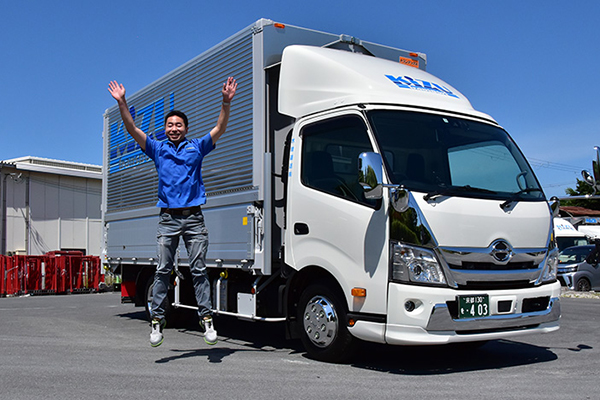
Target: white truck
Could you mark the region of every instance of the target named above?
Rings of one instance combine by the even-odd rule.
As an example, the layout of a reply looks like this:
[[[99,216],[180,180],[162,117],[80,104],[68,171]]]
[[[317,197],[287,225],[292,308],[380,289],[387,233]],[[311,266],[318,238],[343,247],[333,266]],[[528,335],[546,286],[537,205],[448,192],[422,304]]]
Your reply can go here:
[[[575,228],[570,222],[563,218],[555,217],[554,220],[554,227],[555,239],[559,251],[561,251],[568,247],[588,245],[589,243],[588,236],[583,232]]]
[[[203,136],[215,123],[219,107],[219,84],[228,76],[235,76],[239,83],[227,132],[202,165],[208,200],[203,209],[210,239],[207,262],[213,287],[214,315],[261,321],[285,321],[289,337],[299,337],[311,357],[336,362],[350,355],[359,340],[395,345],[415,345],[481,341],[558,330],[560,313],[560,286],[556,278],[557,254],[552,232],[557,203],[548,202],[530,166],[511,138],[491,116],[475,110],[461,92],[426,71],[426,55],[363,41],[349,35],[334,35],[261,19],[127,98],[137,125],[153,137],[164,140],[163,117],[173,107],[189,113],[191,138]],[[104,263],[122,276],[122,301],[147,307],[156,262],[157,182],[154,166],[125,131],[116,106],[104,112],[104,186],[103,191]],[[195,308],[185,251],[182,245],[170,298],[171,310]]]

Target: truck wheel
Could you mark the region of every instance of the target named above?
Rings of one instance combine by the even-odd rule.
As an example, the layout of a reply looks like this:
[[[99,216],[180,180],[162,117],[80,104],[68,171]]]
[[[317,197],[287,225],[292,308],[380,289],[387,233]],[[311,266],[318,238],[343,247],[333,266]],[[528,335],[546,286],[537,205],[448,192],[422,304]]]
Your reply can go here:
[[[331,362],[343,362],[351,356],[357,340],[349,333],[346,323],[346,309],[345,304],[337,294],[323,284],[314,284],[307,288],[300,297],[297,312],[301,341],[310,356],[319,360]]]
[[[575,287],[576,291],[578,291],[587,292],[591,290],[591,284],[589,280],[585,278],[581,278],[577,280]]]
[[[152,296],[152,292],[154,284],[154,279],[152,278],[148,280],[145,291],[145,306],[146,314],[148,321],[152,320],[151,312]],[[173,311],[171,305],[171,301],[168,294],[165,300],[166,305],[165,310],[165,318],[168,326],[172,326],[175,321],[173,321]]]

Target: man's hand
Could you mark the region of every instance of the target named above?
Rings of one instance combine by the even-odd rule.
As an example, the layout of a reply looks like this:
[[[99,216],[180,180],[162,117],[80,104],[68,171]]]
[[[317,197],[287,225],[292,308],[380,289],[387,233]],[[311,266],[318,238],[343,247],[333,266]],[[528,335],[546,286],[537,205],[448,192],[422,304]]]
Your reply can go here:
[[[145,151],[146,135],[141,129],[137,128],[130,112],[128,108],[125,96],[126,91],[123,85],[119,84],[115,81],[110,81],[108,90],[112,96],[117,102],[122,120],[128,132],[139,145],[143,151]]]
[[[230,104],[236,92],[237,86],[236,80],[232,77],[228,77],[227,81],[223,85],[221,93],[222,93],[223,101],[217,123],[215,127],[210,131],[211,137],[214,145],[217,141],[225,131],[228,123],[230,112]]]
[[[126,92],[124,87],[122,84],[118,84],[116,81],[113,81],[109,82],[109,87],[108,89],[113,98],[118,102],[124,100],[125,98],[125,94]]]
[[[235,79],[232,77],[228,77],[227,81],[223,84],[222,93],[223,98],[223,102],[227,103],[231,102],[236,92],[237,87],[237,83]]]

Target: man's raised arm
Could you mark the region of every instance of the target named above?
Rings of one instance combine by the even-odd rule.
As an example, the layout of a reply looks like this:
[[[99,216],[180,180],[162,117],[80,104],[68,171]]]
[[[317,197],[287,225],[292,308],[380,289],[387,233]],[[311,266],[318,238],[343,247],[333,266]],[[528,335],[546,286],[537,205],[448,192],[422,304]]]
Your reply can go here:
[[[125,97],[126,92],[124,86],[114,81],[110,81],[108,89],[113,98],[117,101],[121,117],[128,132],[145,152],[146,138],[146,134],[136,126],[129,110]]]
[[[216,125],[210,132],[213,144],[216,144],[217,141],[225,131],[227,126],[230,113],[230,104],[236,92],[237,86],[237,82],[233,77],[229,77],[227,81],[223,84],[222,93],[221,91],[223,100],[222,102],[220,114]]]

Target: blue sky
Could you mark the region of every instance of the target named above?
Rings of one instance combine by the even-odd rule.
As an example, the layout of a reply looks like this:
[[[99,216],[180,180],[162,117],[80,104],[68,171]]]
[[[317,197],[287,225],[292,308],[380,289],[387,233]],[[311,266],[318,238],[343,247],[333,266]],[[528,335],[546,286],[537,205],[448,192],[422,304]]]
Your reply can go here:
[[[468,97],[475,108],[491,115],[513,136],[532,165],[548,196],[563,195],[565,187],[574,187],[581,169],[591,169],[594,145],[600,145],[600,81],[597,76],[600,63],[599,1],[447,1],[437,0],[405,1],[401,0],[371,1],[230,1],[226,2],[133,0],[107,1],[0,1],[0,91],[0,161],[27,155],[102,165],[102,113],[115,103],[107,90],[108,81],[115,79],[125,84],[128,94],[132,94],[222,40],[263,17],[289,24],[337,34],[348,34],[365,40],[425,53],[428,57],[428,70],[455,87]]]

